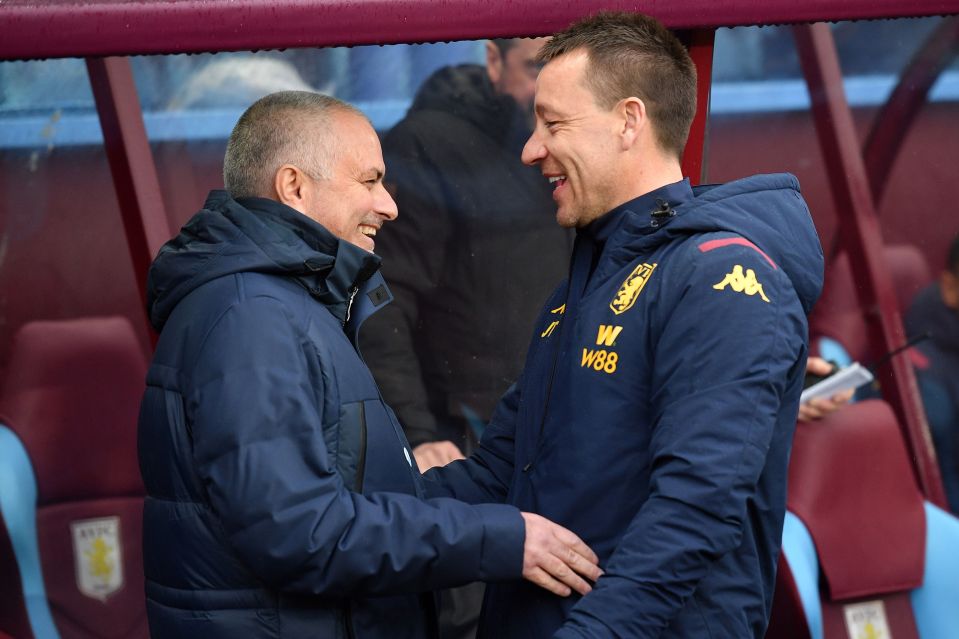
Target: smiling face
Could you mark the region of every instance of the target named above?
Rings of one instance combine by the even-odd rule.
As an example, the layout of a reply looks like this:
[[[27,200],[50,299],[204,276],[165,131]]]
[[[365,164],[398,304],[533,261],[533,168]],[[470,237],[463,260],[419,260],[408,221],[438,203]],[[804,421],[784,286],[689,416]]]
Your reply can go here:
[[[338,237],[372,253],[375,246],[374,237],[383,224],[397,218],[397,206],[383,185],[385,167],[379,140],[368,121],[356,114],[345,111],[331,113],[331,127],[336,146],[328,178],[305,177],[301,203],[296,208]]]
[[[624,160],[623,134],[624,122],[618,106],[610,110],[599,107],[585,81],[589,60],[585,50],[576,50],[551,60],[542,70],[537,81],[535,104],[536,126],[523,150],[522,159],[527,165],[539,164],[542,172],[554,185],[553,197],[558,206],[557,222],[564,227],[579,227],[584,226],[618,205],[629,200],[632,186],[620,170]]]

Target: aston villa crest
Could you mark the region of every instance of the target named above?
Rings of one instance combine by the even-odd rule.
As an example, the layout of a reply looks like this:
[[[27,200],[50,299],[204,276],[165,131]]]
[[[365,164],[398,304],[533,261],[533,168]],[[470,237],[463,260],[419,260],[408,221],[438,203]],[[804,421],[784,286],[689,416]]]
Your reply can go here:
[[[81,593],[92,598],[104,601],[123,586],[122,553],[120,541],[120,524],[118,516],[77,521],[70,524],[72,533],[77,587]]]
[[[649,264],[643,263],[636,267],[632,272],[624,281],[610,304],[610,309],[617,315],[622,313],[632,307],[641,292],[650,278],[657,264]]]

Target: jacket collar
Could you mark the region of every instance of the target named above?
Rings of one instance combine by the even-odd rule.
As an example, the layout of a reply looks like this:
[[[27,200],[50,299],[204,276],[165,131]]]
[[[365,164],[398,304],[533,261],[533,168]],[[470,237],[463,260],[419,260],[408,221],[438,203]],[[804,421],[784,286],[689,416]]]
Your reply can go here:
[[[313,297],[325,305],[338,320],[345,325],[351,313],[350,305],[360,289],[380,267],[380,257],[336,237],[320,224],[288,206],[267,198],[239,198],[235,201],[228,199],[223,204],[224,208],[240,207],[253,213],[262,221],[262,225],[244,225],[242,230],[265,254],[279,263],[290,263],[288,275],[306,288]]]
[[[583,228],[579,233],[593,239],[599,250],[607,254],[616,250],[633,236],[644,236],[655,232],[671,221],[679,208],[695,198],[688,178],[661,187],[621,204]],[[603,272],[596,275],[601,276],[618,269],[619,261],[614,261],[600,268]],[[616,233],[621,229],[627,229],[626,233]],[[612,242],[606,241],[615,236]],[[631,260],[630,254],[624,256]]]

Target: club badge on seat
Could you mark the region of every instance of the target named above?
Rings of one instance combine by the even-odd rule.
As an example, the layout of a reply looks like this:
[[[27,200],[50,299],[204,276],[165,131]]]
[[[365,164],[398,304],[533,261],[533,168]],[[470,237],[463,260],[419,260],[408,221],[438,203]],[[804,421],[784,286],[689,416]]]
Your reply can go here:
[[[120,522],[117,516],[70,522],[73,540],[74,558],[77,587],[81,593],[92,598],[104,601],[123,586],[122,553],[120,538]]]

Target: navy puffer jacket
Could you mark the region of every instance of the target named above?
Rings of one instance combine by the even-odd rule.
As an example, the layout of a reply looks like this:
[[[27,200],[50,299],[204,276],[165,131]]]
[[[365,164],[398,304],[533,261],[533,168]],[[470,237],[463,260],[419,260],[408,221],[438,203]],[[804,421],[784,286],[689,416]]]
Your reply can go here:
[[[525,529],[517,508],[504,505],[470,506],[451,499],[423,500],[422,482],[403,434],[353,344],[363,319],[391,298],[378,273],[379,258],[332,236],[320,225],[280,203],[254,198],[235,201],[222,192],[213,192],[204,207],[160,253],[149,273],[149,311],[161,338],[148,374],[139,423],[139,459],[147,493],[144,516],[144,563],[150,628],[153,637],[200,638],[418,638],[435,636],[435,608],[430,590],[474,581],[519,578]]]

